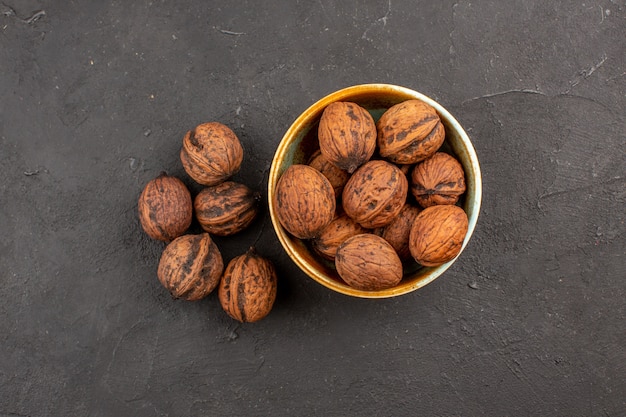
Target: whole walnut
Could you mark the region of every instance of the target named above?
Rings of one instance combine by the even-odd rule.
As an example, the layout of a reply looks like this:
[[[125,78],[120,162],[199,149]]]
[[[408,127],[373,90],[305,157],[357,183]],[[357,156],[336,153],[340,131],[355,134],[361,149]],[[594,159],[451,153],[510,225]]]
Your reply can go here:
[[[258,255],[252,247],[246,254],[233,258],[228,264],[225,270],[219,286],[218,294],[221,306],[230,317],[241,322],[255,322],[267,316],[273,307],[277,291],[277,276],[272,262]]]
[[[297,164],[289,167],[278,180],[273,200],[278,220],[285,229],[294,236],[301,239],[308,239],[316,237],[334,218],[336,203],[334,192],[332,186],[326,177],[315,169],[307,165]]]
[[[348,172],[341,169],[336,166],[329,161],[322,155],[320,150],[317,150],[311,157],[308,162],[308,165],[320,171],[329,181],[334,189],[335,195],[338,199],[340,197],[344,187],[350,176]]]
[[[403,274],[402,262],[391,245],[382,238],[373,234],[359,234],[348,239],[339,246],[336,253],[335,263],[338,274],[348,285],[361,290],[372,291],[381,290],[393,287],[401,281]]]
[[[214,290],[219,283],[224,266],[222,257],[218,248],[207,233],[197,235],[184,235],[169,243],[162,254],[159,264],[157,274],[160,282],[171,294],[175,298],[180,298],[191,301],[202,299]]]
[[[161,175],[147,183],[139,198],[138,205],[139,218],[143,229],[151,238],[163,241],[170,241],[183,234],[190,227],[192,220],[192,207],[191,196],[185,184],[178,178],[161,173]]]
[[[377,124],[378,133],[377,139],[380,155],[384,158],[399,164],[412,164],[420,161],[428,157],[438,150],[445,140],[445,129],[435,109],[421,100],[413,99],[402,102],[391,107],[382,115]]]
[[[396,218],[388,225],[383,228],[376,230],[376,234],[385,239],[396,251],[401,260],[406,260],[411,259],[411,255],[409,247],[409,237],[412,226],[417,216],[421,211],[419,208],[407,203],[402,209]]]
[[[405,203],[408,191],[408,180],[398,167],[388,162],[381,160],[372,160],[360,167],[350,178],[344,188],[342,199],[343,208],[348,215],[362,226],[369,229],[386,226],[398,215]]]
[[[432,267],[441,265],[453,259],[460,253],[468,228],[468,217],[462,208],[452,205],[436,205],[424,209],[415,219],[410,233],[409,244],[411,254],[416,261],[424,266]]]
[[[459,162],[451,155],[441,152],[437,152],[416,166],[412,173],[411,192],[422,207],[428,207],[434,205],[452,205],[456,204],[459,198],[466,191],[465,177],[463,168]]]
[[[194,201],[194,207],[198,221],[204,230],[217,236],[228,236],[239,232],[248,227],[255,218],[258,212],[258,204],[261,198],[261,194],[252,190],[244,184],[231,181],[227,181],[221,184],[203,189],[196,197]]]
[[[312,240],[312,245],[315,251],[328,260],[334,261],[336,252],[339,245],[352,236],[359,234],[367,233],[367,230],[357,223],[344,213],[332,220],[330,224],[325,227],[321,232],[319,236]]]
[[[240,168],[243,158],[243,149],[239,140],[233,131],[223,124],[216,122],[208,122],[200,125],[186,134],[184,138],[180,156],[183,167],[190,177],[200,184],[210,186],[220,184],[237,172]]]
[[[351,174],[361,165],[370,159],[375,151],[376,143],[376,126],[372,117],[369,112],[355,103],[349,102],[335,102],[328,105],[324,110],[319,123],[318,136],[321,152],[328,161]]]

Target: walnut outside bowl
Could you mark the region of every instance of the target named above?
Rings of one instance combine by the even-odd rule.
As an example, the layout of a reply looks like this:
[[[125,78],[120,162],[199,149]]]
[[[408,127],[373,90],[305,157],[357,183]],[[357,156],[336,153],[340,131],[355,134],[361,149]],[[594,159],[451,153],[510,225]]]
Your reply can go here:
[[[309,242],[298,239],[289,234],[279,222],[273,202],[278,180],[284,171],[293,164],[306,163],[309,157],[318,149],[317,130],[323,110],[331,103],[338,101],[353,101],[368,110],[376,122],[389,107],[409,99],[419,99],[433,106],[439,115],[446,129],[446,137],[442,150],[454,154],[461,163],[465,173],[467,190],[460,203],[468,215],[469,225],[461,253],[467,244],[476,225],[480,209],[482,192],[481,174],[477,155],[467,134],[454,117],[442,106],[433,100],[415,91],[399,86],[383,84],[366,84],[345,88],[330,94],[316,102],[302,113],[288,129],[277,148],[270,170],[268,186],[268,197],[270,216],[278,239],[289,256],[302,271],[322,285],[334,291],[351,296],[365,298],[382,298],[398,296],[414,291],[432,282],[448,269],[458,257],[442,265],[435,267],[422,267],[416,263],[405,264],[403,279],[397,286],[388,289],[376,291],[363,291],[349,286],[338,275],[332,263],[323,259],[313,251]]]

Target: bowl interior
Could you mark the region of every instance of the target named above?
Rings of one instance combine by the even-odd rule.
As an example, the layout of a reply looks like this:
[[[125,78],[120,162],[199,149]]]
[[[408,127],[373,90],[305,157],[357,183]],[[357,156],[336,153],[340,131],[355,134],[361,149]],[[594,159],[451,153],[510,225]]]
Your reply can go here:
[[[455,260],[437,267],[421,267],[413,261],[405,265],[404,276],[399,285],[389,289],[377,291],[362,291],[349,286],[341,280],[332,264],[314,253],[308,242],[293,237],[282,227],[276,216],[273,200],[276,183],[284,171],[292,164],[305,164],[313,153],[318,149],[317,130],[322,112],[328,104],[337,101],[352,101],[367,109],[376,122],[389,107],[409,99],[419,99],[433,106],[438,112],[446,131],[446,138],[442,150],[455,155],[461,163],[465,172],[467,191],[460,203],[467,213],[469,221],[469,228],[463,244],[463,249],[469,240],[474,229],[480,208],[481,196],[481,174],[476,153],[466,133],[455,119],[440,105],[431,99],[417,92],[401,87],[383,84],[369,84],[350,87],[328,95],[311,106],[298,117],[285,134],[276,151],[270,171],[268,190],[268,197],[271,220],[280,242],[291,258],[307,275],[328,288],[347,295],[368,298],[390,297],[407,293],[417,289],[431,282],[443,273]]]

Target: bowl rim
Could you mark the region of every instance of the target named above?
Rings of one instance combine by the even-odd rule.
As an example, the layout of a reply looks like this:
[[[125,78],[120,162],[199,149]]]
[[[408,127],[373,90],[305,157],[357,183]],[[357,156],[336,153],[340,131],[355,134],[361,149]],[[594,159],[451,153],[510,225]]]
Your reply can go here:
[[[423,94],[408,88],[391,84],[377,83],[355,85],[340,89],[325,96],[313,103],[295,119],[283,136],[275,152],[270,168],[268,183],[268,203],[270,216],[274,230],[282,246],[292,260],[305,274],[322,285],[334,291],[345,295],[362,298],[389,298],[409,293],[425,286],[440,276],[451,266],[464,250],[472,235],[479,215],[482,198],[482,179],[477,154],[469,137],[458,121],[439,103]],[[426,269],[428,274],[425,278],[413,282],[401,283],[397,286],[385,290],[371,291],[359,290],[329,278],[315,268],[293,248],[290,241],[291,237],[280,223],[276,215],[273,199],[283,160],[293,140],[301,129],[314,120],[314,116],[318,114],[328,105],[334,102],[346,100],[364,92],[369,94],[376,93],[389,93],[406,96],[406,99],[418,99],[434,107],[439,115],[451,126],[458,135],[464,147],[470,162],[467,169],[471,170],[473,181],[473,193],[474,197],[471,203],[472,209],[468,216],[468,230],[459,253],[454,259],[442,265]]]

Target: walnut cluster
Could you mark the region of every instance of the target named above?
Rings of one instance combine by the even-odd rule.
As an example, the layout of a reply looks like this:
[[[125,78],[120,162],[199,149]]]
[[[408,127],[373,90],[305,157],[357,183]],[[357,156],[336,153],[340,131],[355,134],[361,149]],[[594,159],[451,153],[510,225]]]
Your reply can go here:
[[[274,199],[280,224],[293,236],[309,241],[314,251],[327,261],[333,262],[338,274],[346,284],[361,290],[374,291],[395,287],[402,281],[404,266],[415,261],[425,267],[437,266],[452,260],[459,254],[468,229],[468,217],[459,205],[466,190],[464,169],[457,159],[445,146],[446,129],[436,110],[424,101],[412,99],[402,102],[387,109],[376,122],[366,109],[354,102],[337,102],[329,104],[322,113],[318,130],[319,149],[309,158],[308,165],[293,165],[284,172],[277,185]]]
[[[242,322],[258,321],[269,314],[276,296],[277,278],[272,262],[258,255],[252,248],[246,253],[231,260],[226,267],[219,249],[212,236],[230,236],[245,230],[257,217],[261,195],[244,184],[229,179],[240,170],[243,159],[243,148],[236,134],[227,126],[218,122],[210,122],[199,125],[185,134],[180,153],[180,160],[185,171],[191,179],[204,187],[193,199],[188,188],[180,179],[164,173],[147,183],[138,201],[138,209],[141,226],[151,238],[168,242],[160,259],[157,272],[158,279],[173,297],[192,301],[202,299],[219,287],[219,300],[225,312],[231,317]],[[194,216],[202,233],[190,232]],[[313,168],[307,167],[326,181],[325,177]]]

